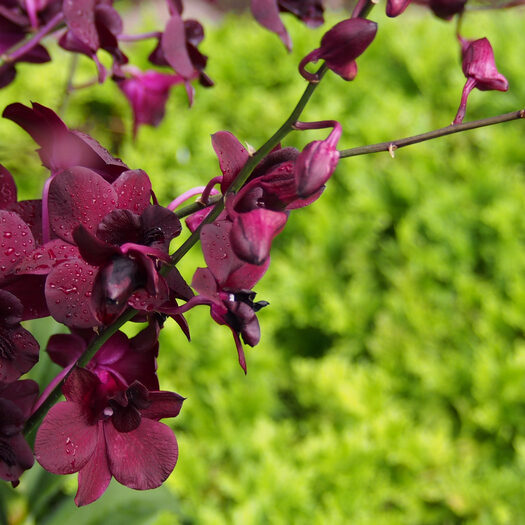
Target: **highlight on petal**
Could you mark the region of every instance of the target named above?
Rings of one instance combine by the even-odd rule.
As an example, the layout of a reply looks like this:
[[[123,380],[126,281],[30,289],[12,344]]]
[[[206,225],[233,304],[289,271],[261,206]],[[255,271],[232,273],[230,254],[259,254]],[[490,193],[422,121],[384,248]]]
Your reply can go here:
[[[52,179],[49,189],[49,214],[50,224],[55,233],[61,238],[73,244],[73,232],[77,226],[82,225],[88,230],[94,233],[104,216],[116,208],[118,198],[114,187],[92,170],[80,166],[76,166],[60,173]]]
[[[48,276],[45,286],[46,301],[51,315],[58,321],[68,326],[73,326],[79,328],[86,328],[100,325],[90,308],[89,303],[95,279],[96,269],[81,259],[72,259],[55,267]]]

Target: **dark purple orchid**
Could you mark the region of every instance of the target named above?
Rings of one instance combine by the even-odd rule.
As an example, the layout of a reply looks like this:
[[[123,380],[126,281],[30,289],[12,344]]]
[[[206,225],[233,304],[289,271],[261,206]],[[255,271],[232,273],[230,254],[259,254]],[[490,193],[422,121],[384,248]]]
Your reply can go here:
[[[299,71],[304,78],[311,82],[318,82],[318,75],[307,72],[305,66],[311,62],[316,62],[323,59],[327,67],[346,80],[353,80],[357,73],[357,67],[355,59],[361,55],[372,42],[377,32],[377,24],[369,20],[360,18],[351,18],[337,24],[323,35],[321,42],[321,46],[304,57],[299,66]]]
[[[315,28],[324,23],[323,13],[324,9],[321,0],[251,0],[251,10],[254,17],[262,26],[278,35],[288,50],[292,50],[292,43],[289,35],[279,15],[280,12],[287,12],[291,13],[311,27]]]
[[[81,256],[58,265],[49,274],[46,284],[46,294],[52,315],[69,325],[86,327],[101,323],[108,324],[125,309],[129,298],[139,288],[146,288],[150,295],[161,303],[166,300],[169,292],[166,282],[158,273],[158,261],[169,261],[168,251],[170,240],[181,232],[180,221],[173,213],[159,206],[150,205],[151,184],[145,172],[139,170],[124,172],[112,185],[92,171],[81,168],[73,168],[56,176],[50,187],[50,224],[57,235],[63,240],[77,245]],[[63,320],[71,311],[71,302],[76,301],[85,310],[90,303],[86,300],[86,293],[91,299],[93,313],[74,324]],[[97,322],[90,325],[94,313]]]
[[[130,102],[133,113],[133,134],[135,138],[139,126],[145,124],[153,126],[157,126],[163,119],[165,112],[165,107],[170,93],[171,87],[184,82],[184,78],[180,75],[160,73],[152,70],[143,72],[135,68],[128,67],[125,71],[131,75],[124,79],[116,81],[118,85]]]
[[[63,390],[66,401],[57,404],[51,408],[38,430],[35,443],[36,458],[45,469],[56,474],[69,474],[78,472],[78,490],[74,501],[79,506],[88,504],[99,498],[105,491],[112,477],[122,484],[134,489],[144,490],[158,487],[165,481],[175,466],[178,456],[177,441],[171,429],[158,420],[168,417],[174,417],[179,414],[184,398],[173,392],[150,390],[138,380],[128,384],[111,371],[97,368],[95,372],[75,367],[64,383]]]
[[[99,325],[115,310],[122,311],[130,295],[143,284],[153,293],[168,296],[168,286],[157,273],[157,261],[166,260],[169,241],[180,229],[180,223],[174,214],[158,206],[150,206],[151,186],[148,176],[142,170],[130,170],[123,173],[111,184],[91,169],[75,167],[61,172],[52,179],[49,190],[49,224],[56,238],[36,249],[16,265],[15,274],[20,275],[47,275],[45,293],[49,310],[54,318],[67,325],[85,328]],[[113,302],[113,309],[107,306],[106,299]],[[89,307],[96,300],[96,308]]]
[[[287,220],[289,210],[307,206],[318,198],[324,189],[324,184],[332,174],[338,159],[336,147],[341,133],[340,125],[333,121],[317,123],[297,123],[297,129],[316,129],[329,126],[334,128],[328,139],[309,144],[301,154],[294,148],[277,148],[264,158],[255,169],[246,184],[235,194],[226,194],[226,211],[220,215],[219,220],[228,219],[232,224],[230,235],[232,248],[240,259],[250,264],[261,265],[265,263],[269,256],[272,241],[282,230]],[[220,183],[222,192],[226,193],[235,178],[249,157],[249,153],[230,132],[219,132],[212,136],[213,146],[217,154],[222,175],[212,179],[203,194],[214,184]],[[193,232],[210,210],[203,210],[189,217],[186,222]]]
[[[255,294],[252,290],[253,286],[262,278],[269,265],[269,258],[261,265],[254,265],[246,263],[238,258],[232,249],[230,241],[232,225],[230,221],[220,220],[206,225],[201,229],[201,240],[203,252],[208,268],[198,268],[193,277],[192,286],[199,294],[191,299],[184,305],[178,308],[164,311],[174,313],[183,313],[195,306],[204,304],[210,306],[210,313],[215,322],[221,325],[227,325],[232,332],[237,349],[239,362],[246,373],[246,361],[240,337],[248,346],[255,346],[260,340],[260,329],[256,314],[259,309],[269,304],[263,301],[254,303]]]
[[[110,373],[123,384],[130,384],[137,380],[150,390],[159,390],[159,385],[156,373],[156,359],[158,355],[158,338],[160,327],[156,320],[152,322],[136,336],[130,339],[120,331],[115,333],[100,349],[85,368],[97,374]],[[49,339],[46,350],[52,361],[64,368],[45,389],[38,401],[35,410],[42,404],[53,389],[70,371],[96,335],[93,331],[78,330],[70,334],[56,334]]]
[[[38,384],[31,380],[21,380],[4,384],[0,383],[0,479],[10,481],[14,486],[18,485],[18,480],[22,473],[33,465],[33,452],[25,440],[22,433],[25,422],[29,418],[34,403],[38,394]]]
[[[507,91],[508,87],[508,82],[506,78],[498,72],[495,62],[492,46],[487,38],[484,38],[472,41],[464,39],[460,39],[463,60],[462,65],[463,73],[467,79],[462,94],[460,105],[456,116],[453,123],[458,124],[462,122],[465,115],[468,97],[471,91],[475,88],[483,91],[490,90]]]
[[[181,232],[180,220],[170,211],[160,206],[152,206],[146,208],[140,216],[128,210],[116,210],[105,216],[98,226],[96,234],[91,233],[82,225],[75,229],[73,236],[83,258],[87,262],[99,268],[93,287],[92,303],[98,319],[104,324],[109,324],[126,308],[128,300],[137,289],[144,288],[155,305],[164,303],[168,298],[168,287],[165,280],[158,273],[159,266],[155,261],[169,263],[169,242]]]
[[[19,299],[9,292],[0,289],[0,383],[14,381],[33,367],[38,360],[39,350],[39,345],[32,335],[24,328],[19,324],[22,319],[23,306]]]

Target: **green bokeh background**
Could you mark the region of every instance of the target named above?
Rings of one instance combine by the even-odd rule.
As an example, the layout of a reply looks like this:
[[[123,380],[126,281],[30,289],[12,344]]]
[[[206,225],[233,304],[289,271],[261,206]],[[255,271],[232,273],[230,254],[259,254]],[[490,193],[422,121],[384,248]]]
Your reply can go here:
[[[292,213],[285,231],[275,240],[269,272],[256,288],[259,297],[272,303],[259,314],[263,337],[257,348],[247,350],[248,376],[242,374],[229,330],[210,321],[208,308],[193,309],[187,316],[192,332],[191,345],[170,320],[162,334],[159,373],[162,388],[179,392],[188,398],[178,419],[166,422],[175,429],[180,447],[180,461],[166,484],[156,491],[136,492],[113,483],[100,501],[79,510],[73,504],[77,476],[54,477],[36,467],[24,475],[17,491],[2,489],[11,524],[285,524],[525,524],[525,229],[524,128],[519,121],[397,150],[394,160],[387,153],[342,160],[323,197],[310,207]],[[130,140],[131,113],[122,95],[112,83],[72,93],[63,116],[69,125],[89,132],[131,167],[146,169],[161,203],[166,204],[180,192],[209,180],[219,172],[208,135],[225,128],[257,148],[282,123],[306,86],[295,70],[300,59],[316,45],[322,35],[285,16],[295,46],[289,55],[274,35],[261,29],[251,18],[231,15],[221,23],[208,21],[202,51],[210,55],[208,72],[217,84],[210,90],[198,88],[194,107],[189,111],[183,88],[173,90],[164,122],[156,129],[142,128],[135,143]],[[453,26],[414,6],[399,19],[387,19],[377,8],[378,36],[359,62],[359,74],[352,84],[327,74],[304,114],[304,120],[338,119],[344,127],[341,148],[405,137],[450,124],[455,114],[463,83]],[[523,11],[486,12],[466,16],[462,33],[468,38],[490,37],[498,66],[511,83],[508,93],[473,91],[467,110],[468,121],[522,108],[525,99]],[[20,65],[18,81],[0,93],[0,105],[33,100],[56,109],[62,105],[68,58],[52,47],[53,63],[44,66]],[[9,121],[0,122],[0,160],[15,174],[23,198],[36,198],[46,176],[29,137]],[[47,320],[28,323],[44,344],[55,328]],[[285,142],[300,148],[323,132],[295,132]],[[196,248],[180,268],[188,280],[202,260]],[[92,63],[81,57],[76,79],[80,82],[94,75]],[[142,6],[141,29],[156,28],[155,14]],[[54,371],[44,354],[32,377],[45,377]],[[131,51],[144,68],[151,42]]]

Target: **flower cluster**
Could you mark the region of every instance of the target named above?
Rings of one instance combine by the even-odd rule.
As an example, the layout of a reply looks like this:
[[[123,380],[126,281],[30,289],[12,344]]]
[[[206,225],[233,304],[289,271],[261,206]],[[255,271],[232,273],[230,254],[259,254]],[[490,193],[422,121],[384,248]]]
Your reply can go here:
[[[220,130],[211,137],[221,173],[211,177],[207,185],[189,190],[166,206],[159,204],[146,171],[130,167],[112,155],[90,136],[69,128],[51,109],[34,102],[30,108],[16,102],[5,109],[2,115],[24,129],[38,145],[39,158],[50,173],[39,199],[18,202],[16,182],[8,169],[0,165],[0,477],[16,485],[21,474],[33,465],[33,453],[24,438],[24,427],[35,428],[42,412],[46,413],[36,435],[34,453],[41,466],[55,474],[78,473],[77,505],[87,505],[102,496],[112,478],[129,487],[141,490],[158,487],[170,475],[178,459],[178,445],[172,430],[159,420],[178,416],[184,400],[180,394],[161,390],[156,372],[160,330],[172,318],[189,340],[190,330],[185,314],[198,305],[208,306],[212,320],[231,331],[240,365],[246,374],[247,366],[243,344],[254,347],[262,338],[257,313],[269,303],[256,299],[254,288],[268,270],[273,239],[282,232],[292,211],[310,205],[321,196],[342,155],[337,148],[343,131],[338,121],[300,122],[298,109],[258,153],[244,147],[232,133]],[[204,72],[206,57],[197,50],[204,33],[199,21],[182,19],[182,0],[168,0],[169,17],[164,31],[150,35],[157,42],[149,58],[154,65],[171,67],[174,73],[144,72],[129,65],[120,43],[135,39],[123,33],[122,20],[110,0],[50,0],[0,1],[0,52],[15,48],[0,67],[0,87],[14,80],[16,62],[50,60],[39,38],[60,27],[59,45],[64,49],[89,56],[96,65],[100,82],[108,75],[97,56],[101,49],[112,55],[111,76],[131,102],[135,118],[134,133],[141,124],[156,124],[161,121],[171,85],[184,84],[191,102],[193,96],[192,79],[206,86],[213,84]],[[349,82],[357,76],[356,59],[371,45],[377,32],[377,24],[363,17],[367,3],[359,0],[350,18],[335,25],[323,35],[319,47],[307,54],[299,64],[299,72],[310,83],[297,107],[303,106],[328,69]],[[471,89],[506,91],[509,83],[496,68],[492,48],[487,38],[471,41],[460,37],[463,72],[467,79],[454,125],[462,122]],[[251,10],[257,21],[278,35],[289,49],[292,45],[279,13],[291,13],[312,27],[323,23],[323,1],[251,0]],[[21,322],[48,316],[68,328],[69,333],[51,336],[45,351],[63,369],[39,395],[39,384],[22,378],[39,360],[39,344]],[[180,257],[200,239],[206,267],[195,269],[190,286],[176,267]],[[288,132],[330,129],[326,138],[310,142],[301,151],[279,143]],[[428,3],[434,14],[447,19],[463,10],[465,3],[437,2]],[[127,320],[145,325],[132,339],[118,329]],[[410,1],[387,1],[387,15],[401,15]],[[190,236],[173,254],[169,248],[180,241],[183,216]],[[181,211],[178,206],[194,195],[200,195],[198,203]],[[60,388],[66,400],[51,406],[54,392]],[[324,63],[316,73],[309,72],[306,66],[321,59]]]
[[[196,269],[190,288],[172,262],[170,243],[179,236],[183,227],[174,209],[185,197],[176,199],[176,206],[163,207],[157,203],[148,175],[140,169],[131,169],[87,135],[70,129],[51,109],[35,103],[30,108],[16,102],[5,109],[4,116],[25,129],[39,145],[38,154],[51,173],[38,200],[18,202],[14,178],[4,166],[0,171],[1,221],[0,280],[0,395],[5,397],[5,425],[0,427],[3,445],[0,451],[1,478],[16,483],[22,471],[32,465],[32,455],[21,434],[26,419],[43,405],[54,388],[60,384],[66,400],[51,407],[36,435],[35,454],[41,465],[55,474],[80,473],[76,504],[85,505],[100,497],[112,477],[134,489],[149,489],[159,486],[173,470],[177,460],[177,443],[170,428],[158,420],[178,415],[184,399],[178,394],[160,390],[156,372],[159,330],[170,316],[189,338],[189,327],[183,315],[196,305],[209,305],[212,320],[231,329],[242,369],[247,370],[242,342],[253,347],[260,341],[260,327],[255,313],[269,303],[255,300],[254,287],[268,269],[272,239],[283,229],[291,210],[308,205],[320,196],[338,161],[337,145],[342,127],[335,121],[294,124],[297,130],[333,128],[326,139],[312,142],[302,150],[277,147],[260,161],[238,193],[232,190],[251,155],[230,132],[222,131],[212,136],[212,145],[217,153],[221,173],[201,189],[202,209],[186,217],[189,231],[199,230],[206,267]],[[70,334],[54,335],[47,344],[48,355],[63,369],[34,403],[39,389],[34,382],[18,380],[38,361],[39,347],[32,334],[19,324],[24,320],[49,316],[69,328]],[[84,368],[77,364],[100,334],[125,313],[134,321],[146,323],[146,327],[132,340],[116,330]],[[220,184],[226,207],[212,222],[207,201],[215,185]]]

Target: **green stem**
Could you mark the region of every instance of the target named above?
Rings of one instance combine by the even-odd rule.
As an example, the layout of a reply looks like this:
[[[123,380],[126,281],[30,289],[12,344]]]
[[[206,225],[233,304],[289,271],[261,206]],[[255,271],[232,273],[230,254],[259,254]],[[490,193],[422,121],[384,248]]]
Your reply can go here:
[[[308,84],[302,96],[288,118],[272,137],[248,160],[230,186],[229,192],[235,192],[239,190],[262,159],[274,149],[286,135],[290,133],[316,88],[319,82]],[[75,364],[81,367],[87,365],[92,358],[105,342],[121,328],[125,323],[133,318],[138,311],[130,308],[120,316],[116,321],[106,328],[91,342],[86,350]],[[214,221],[224,208],[224,196],[216,196],[209,199],[216,202],[213,209],[197,229],[171,256],[172,265],[177,264],[199,240],[200,230],[206,224]],[[24,429],[24,434],[30,443],[34,440],[34,435],[39,425],[48,411],[60,398],[62,394],[62,386],[66,376],[52,391],[36,412],[28,420]],[[202,204],[194,203],[179,210],[176,215],[181,218],[202,209]],[[327,69],[324,63],[317,72],[320,82]]]

